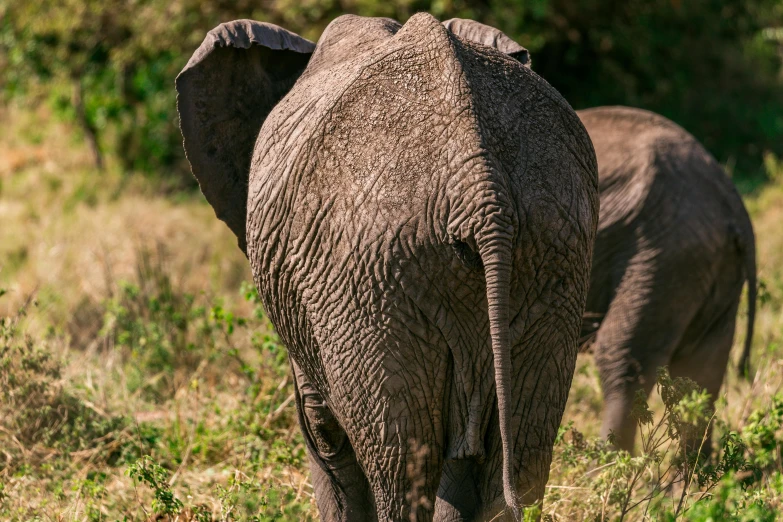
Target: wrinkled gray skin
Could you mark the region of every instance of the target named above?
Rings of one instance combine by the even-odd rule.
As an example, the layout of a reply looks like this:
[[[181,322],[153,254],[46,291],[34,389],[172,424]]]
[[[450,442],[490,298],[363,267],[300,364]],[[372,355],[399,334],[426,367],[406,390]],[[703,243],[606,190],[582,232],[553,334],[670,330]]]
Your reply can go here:
[[[755,240],[750,219],[735,187],[716,160],[686,131],[663,117],[647,111],[622,107],[603,107],[577,112],[594,144],[599,166],[600,216],[582,337],[595,353],[605,399],[602,436],[613,432],[621,449],[632,450],[637,426],[630,416],[635,392],[641,388],[648,395],[655,382],[657,368],[668,365],[671,375],[692,378],[716,399],[726,370],[735,329],[735,318],[743,284],[748,280],[750,305],[745,349],[739,366],[746,370],[752,336],[756,294]]]
[[[244,20],[213,29],[177,80],[178,103],[187,156],[208,200],[234,233],[248,256],[264,306],[288,350],[295,376],[297,409],[309,451],[316,500],[323,520],[476,520],[541,499],[548,475],[553,442],[561,419],[573,371],[597,219],[597,169],[592,145],[576,114],[551,86],[513,58],[481,44],[486,38],[511,46],[488,27],[485,34],[462,22],[474,35],[463,39],[424,13],[402,25],[390,20],[343,16],[328,25],[317,46],[278,27]]]

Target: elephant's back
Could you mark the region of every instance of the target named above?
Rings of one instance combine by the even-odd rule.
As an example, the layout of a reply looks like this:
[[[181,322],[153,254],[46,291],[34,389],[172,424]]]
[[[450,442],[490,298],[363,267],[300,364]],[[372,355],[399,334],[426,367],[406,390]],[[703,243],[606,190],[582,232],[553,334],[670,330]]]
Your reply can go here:
[[[680,126],[660,115],[645,110],[625,107],[601,107],[577,112],[593,142],[598,163],[600,200],[601,204],[599,234],[615,226],[634,227],[653,221],[659,233],[671,233],[673,229],[697,228],[699,237],[712,228],[736,227],[747,217],[739,194],[722,167],[697,139]]]
[[[456,410],[473,432],[469,441],[454,419],[452,454],[474,454],[490,417],[494,391],[485,279],[480,260],[469,242],[494,204],[508,205],[508,216],[526,218],[514,238],[510,315],[518,318],[511,331],[511,345],[522,352],[526,325],[534,323],[539,332],[551,327],[550,351],[563,350],[565,362],[578,332],[578,316],[589,270],[589,254],[597,216],[596,165],[588,137],[569,105],[550,86],[516,61],[493,50],[458,41],[436,21],[419,16],[366,54],[339,62],[323,53],[321,69],[308,71],[268,117],[258,138],[251,171],[248,204],[248,251],[257,285],[271,318],[295,361],[345,361],[360,354],[369,361],[387,361],[387,368],[372,367],[356,378],[371,374],[384,394],[403,387],[401,362],[415,361],[418,382],[433,382],[444,364],[463,377],[455,377]],[[335,373],[314,384],[321,390],[344,385]],[[507,132],[513,122],[519,133]]]
[[[459,40],[431,17],[413,17],[402,29],[389,20],[345,16],[332,23],[322,37],[303,76],[267,118],[257,140],[250,172],[248,216],[249,255],[264,272],[283,257],[281,250],[264,247],[282,243],[276,238],[287,233],[289,250],[298,248],[299,243],[314,244],[312,230],[333,227],[332,236],[338,237],[331,256],[336,259],[358,250],[376,249],[390,230],[395,239],[412,235],[417,246],[444,243],[467,218],[461,210],[477,207],[479,200],[507,194],[520,215],[539,209],[540,220],[551,219],[550,229],[561,230],[554,218],[568,220],[570,226],[592,237],[596,211],[596,166],[589,138],[565,100],[541,78],[515,60],[492,49]],[[573,202],[571,213],[557,211],[562,201]],[[344,51],[358,41],[355,55]],[[364,39],[364,33],[381,36]]]
[[[648,111],[623,107],[602,107],[577,112],[593,142],[598,163],[600,200],[599,226],[596,238],[588,308],[595,312],[605,312],[615,287],[620,284],[625,268],[641,256],[659,268],[674,274],[688,272],[690,278],[702,280],[706,289],[719,274],[713,273],[720,260],[738,259],[739,246],[752,231],[742,200],[722,167],[692,135],[668,119]]]
[[[644,110],[619,106],[615,107],[600,107],[576,112],[591,138],[596,154],[599,173],[599,189],[601,196],[602,214],[607,210],[622,206],[630,212],[634,209],[640,209],[648,198],[656,196],[655,190],[665,177],[670,191],[681,185],[693,185],[695,175],[691,156],[695,153],[707,153],[694,137],[673,122],[657,114]]]

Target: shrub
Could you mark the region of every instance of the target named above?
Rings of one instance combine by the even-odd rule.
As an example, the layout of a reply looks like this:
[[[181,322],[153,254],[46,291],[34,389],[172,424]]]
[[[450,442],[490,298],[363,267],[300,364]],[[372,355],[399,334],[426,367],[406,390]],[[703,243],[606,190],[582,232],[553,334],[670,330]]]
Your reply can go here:
[[[550,484],[544,501],[545,517],[555,520],[623,520],[775,520],[783,493],[779,470],[770,465],[770,451],[779,455],[771,460],[779,466],[782,397],[776,398],[774,408],[754,411],[742,432],[726,431],[720,436],[718,446],[710,457],[700,452],[708,426],[714,418],[707,397],[691,380],[671,377],[664,368],[658,374],[657,387],[665,409],[657,421],[643,394],[637,395],[633,412],[640,430],[641,448],[637,455],[614,449],[603,440],[588,440],[571,425],[562,426],[556,442]]]
[[[199,368],[212,365],[220,358],[233,362],[233,366],[251,380],[257,371],[246,362],[235,345],[234,335],[237,328],[247,326],[247,319],[236,315],[224,308],[220,299],[210,300],[205,294],[195,295],[178,290],[165,266],[165,252],[160,248],[154,252],[145,248],[140,251],[135,281],[121,281],[115,294],[106,301],[102,332],[110,348],[119,352],[127,365],[130,391],[142,390],[151,400],[162,401],[184,385]]]
[[[779,81],[782,5],[774,0],[731,1],[695,0],[685,2],[668,0],[611,2],[603,0],[504,0],[439,2],[428,0],[365,0],[355,3],[322,1],[304,2],[277,0],[227,2],[193,0],[124,2],[120,0],[48,0],[0,5],[0,79],[8,97],[37,104],[47,99],[57,114],[79,125],[100,165],[103,151],[118,159],[124,170],[160,174],[194,186],[184,159],[177,122],[173,80],[211,27],[236,18],[250,18],[279,24],[315,40],[330,20],[346,11],[367,16],[388,16],[404,21],[416,11],[428,11],[443,19],[456,16],[473,18],[497,26],[532,50],[534,69],[556,87],[575,108],[612,104],[638,106],[662,113],[690,130],[722,161],[741,174],[761,176],[762,155],[767,151],[783,157],[783,90]]]
[[[109,461],[116,459],[118,454],[113,450],[102,453],[102,449],[110,447],[127,425],[125,417],[110,415],[66,390],[61,379],[62,364],[52,353],[49,346],[20,331],[19,322],[27,313],[29,305],[25,305],[15,316],[0,317],[0,436],[6,460],[0,468],[12,470],[24,463],[35,463],[54,454],[72,455],[77,452],[90,452]]]

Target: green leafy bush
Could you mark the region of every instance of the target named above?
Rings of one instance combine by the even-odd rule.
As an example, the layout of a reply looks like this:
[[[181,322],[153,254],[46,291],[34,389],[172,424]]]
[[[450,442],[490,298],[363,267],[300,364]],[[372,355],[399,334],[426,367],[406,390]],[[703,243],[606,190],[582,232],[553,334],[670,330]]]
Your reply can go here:
[[[556,442],[552,471],[557,481],[549,484],[544,504],[545,516],[552,520],[568,519],[595,520],[661,520],[716,521],[777,520],[783,493],[780,471],[780,442],[782,397],[775,397],[773,408],[753,411],[741,433],[725,429],[712,455],[706,455],[703,450],[708,426],[715,419],[706,396],[691,380],[672,377],[663,369],[658,372],[657,388],[665,409],[657,421],[643,394],[637,395],[632,415],[636,418],[640,430],[641,448],[635,455],[615,450],[603,440],[588,440],[571,425],[562,426]]]
[[[331,19],[348,12],[369,16],[388,16],[404,21],[416,11],[428,11],[440,18],[470,17],[499,27],[533,51],[533,68],[555,86],[575,108],[612,104],[638,106],[664,114],[694,133],[717,157],[745,179],[762,180],[762,154],[783,155],[783,91],[780,78],[782,4],[774,0],[612,1],[536,0],[504,0],[439,2],[428,0],[367,0],[352,2],[269,0],[228,2],[187,0],[126,2],[119,0],[47,0],[0,4],[0,66],[0,77],[6,96],[36,104],[47,100],[60,116],[75,122],[91,144],[98,163],[103,151],[118,159],[123,170],[148,172],[193,185],[182,150],[177,121],[173,80],[209,29],[226,20],[249,18],[275,23],[315,40]]]
[[[728,474],[716,483],[710,494],[704,496],[683,513],[679,520],[698,522],[773,522],[779,520],[779,510],[780,500],[783,495],[783,483],[779,474],[772,476],[766,488],[747,488],[742,480],[737,480],[734,474]],[[670,512],[660,518],[666,522],[678,520],[676,516]]]
[[[511,33],[522,35],[522,41],[530,42],[534,69],[556,87],[575,108],[620,104],[645,108],[669,117],[691,132],[742,180],[763,177],[762,155],[766,150],[781,155],[783,144],[783,92],[780,81],[780,43],[765,27],[779,27],[783,20],[783,4],[775,0],[730,1],[698,0],[681,1],[663,0],[614,2],[603,0],[550,0],[536,3],[544,7],[527,17],[515,16],[521,6],[535,3],[519,0],[515,2],[496,2],[508,16],[496,15],[497,24]]]
[[[242,285],[241,300],[247,300],[251,312],[249,318],[235,313],[216,300],[192,296],[177,289],[160,254],[142,251],[134,283],[119,283],[115,295],[104,302],[105,328],[95,334],[106,337],[108,348],[98,349],[98,355],[115,360],[120,354],[119,382],[138,382],[136,405],[179,411],[182,399],[200,408],[170,421],[141,421],[109,413],[106,404],[96,405],[74,392],[82,386],[65,382],[65,358],[58,358],[50,345],[24,333],[29,304],[13,316],[0,318],[0,445],[4,446],[0,463],[0,498],[9,494],[13,503],[0,504],[2,520],[30,520],[52,511],[53,507],[24,502],[19,484],[32,480],[42,484],[49,503],[64,503],[86,520],[104,520],[107,512],[137,510],[144,516],[127,520],[252,520],[259,521],[312,519],[312,504],[303,493],[304,475],[296,489],[284,480],[295,470],[302,475],[307,467],[307,453],[295,420],[286,352],[271,333],[257,294],[251,285]],[[184,491],[174,486],[182,468],[193,466],[231,470],[229,479],[210,484],[200,495],[214,499],[211,504],[194,501],[189,485]],[[111,485],[124,470],[136,489],[135,496],[120,500]],[[237,380],[244,385],[226,388],[212,384],[224,380]],[[135,408],[122,401],[119,406],[129,417]],[[226,408],[218,398],[228,394],[231,407]],[[50,330],[53,342],[57,340],[57,332]]]
[[[128,467],[127,471],[127,475],[139,482],[148,485],[154,492],[154,499],[152,503],[152,509],[156,514],[177,515],[183,510],[184,505],[172,492],[168,481],[169,477],[168,471],[163,468],[158,464],[149,456],[144,456]]]

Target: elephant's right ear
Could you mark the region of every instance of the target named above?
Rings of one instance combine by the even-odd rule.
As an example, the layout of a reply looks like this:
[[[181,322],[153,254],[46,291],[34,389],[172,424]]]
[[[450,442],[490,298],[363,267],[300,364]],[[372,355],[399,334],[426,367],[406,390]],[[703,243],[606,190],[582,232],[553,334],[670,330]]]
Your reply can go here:
[[[531,64],[529,51],[498,29],[469,19],[453,18],[444,22],[443,25],[454,34],[463,39],[494,48],[501,52],[510,56],[529,68]]]
[[[177,78],[178,109],[186,156],[205,196],[219,218],[227,224],[238,239],[239,247],[246,253],[246,216],[249,170],[253,149],[261,126],[272,109],[288,92],[306,67],[315,46],[312,42],[275,25],[248,20],[239,20],[223,24],[210,31]]]

